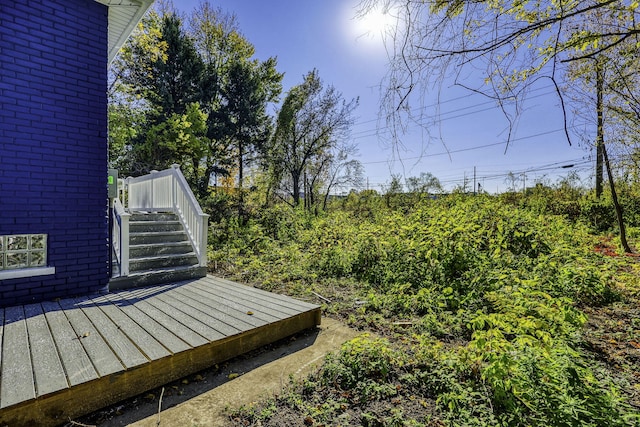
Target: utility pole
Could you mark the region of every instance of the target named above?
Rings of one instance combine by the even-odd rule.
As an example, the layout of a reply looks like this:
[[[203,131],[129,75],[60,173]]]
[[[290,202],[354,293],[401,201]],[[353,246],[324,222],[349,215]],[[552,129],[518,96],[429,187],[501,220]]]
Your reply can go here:
[[[474,166],[474,173],[473,186],[474,190],[473,191],[475,196],[477,194],[476,185],[476,166]]]

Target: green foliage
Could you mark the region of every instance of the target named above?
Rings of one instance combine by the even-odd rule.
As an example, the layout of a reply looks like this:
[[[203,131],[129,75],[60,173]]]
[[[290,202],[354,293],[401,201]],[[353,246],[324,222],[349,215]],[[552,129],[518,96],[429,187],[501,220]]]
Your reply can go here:
[[[582,305],[605,305],[619,298],[612,285],[621,261],[593,251],[596,241],[582,222],[572,223],[562,216],[543,214],[487,196],[454,195],[420,202],[411,209],[386,210],[383,198],[368,194],[351,196],[342,204],[349,209],[329,211],[318,217],[281,206],[269,207],[244,227],[230,229],[218,252],[235,251],[234,261],[245,278],[305,297],[313,286],[354,286],[358,302],[336,303],[331,312],[349,318],[352,324],[390,335],[390,340],[364,336],[345,344],[338,353],[330,356],[307,393],[335,388],[349,406],[368,400],[390,400],[403,393],[434,400],[440,419],[452,425],[632,425],[626,418],[628,410],[611,381],[595,374],[592,363],[582,348],[582,329],[587,317],[579,310]],[[341,413],[332,403],[312,409],[300,407],[315,419],[328,419]],[[363,414],[360,421],[382,426],[392,422],[393,414]]]
[[[147,132],[144,143],[138,146],[138,153],[149,159],[155,159],[154,163],[159,169],[169,168],[172,161],[182,165],[182,170],[191,187],[198,189],[202,187],[201,181],[205,180],[208,187],[208,177],[203,176],[203,172],[200,163],[201,158],[205,155],[205,151],[210,142],[206,136],[206,126],[207,114],[203,112],[199,103],[190,103],[183,114],[173,113],[166,120],[151,127]]]
[[[125,103],[121,103],[111,102],[108,106],[108,121],[109,129],[108,133],[109,149],[109,163],[110,167],[119,169],[125,174],[133,169],[130,157],[131,144],[138,136],[138,131],[140,124],[145,122],[145,116],[143,112]]]
[[[394,366],[401,364],[402,356],[391,348],[388,341],[381,339],[372,339],[366,334],[344,343],[337,355],[331,354],[327,356],[321,378],[321,382],[326,385],[336,385],[342,389],[354,391],[362,401],[396,395],[397,390],[390,386],[390,379]]]
[[[124,175],[138,175],[154,169],[162,169],[174,163],[180,164],[195,193],[202,199],[208,198],[210,177],[216,172],[229,176],[231,168],[238,171],[240,187],[247,157],[266,142],[271,132],[271,119],[267,113],[267,104],[277,102],[281,89],[282,74],[276,71],[276,58],[260,61],[252,58],[256,50],[240,33],[234,18],[226,15],[219,9],[215,10],[209,2],[202,2],[192,14],[188,25],[170,7],[159,11],[153,10],[145,16],[137,30],[127,42],[112,68],[112,83],[111,102],[119,107],[111,107],[113,123],[110,130],[114,132],[112,156],[127,157],[127,161],[119,161],[119,166],[125,167]],[[240,191],[235,194],[240,197],[245,193]]]
[[[383,208],[383,203],[378,193],[374,190],[366,190],[359,192],[351,191],[345,199],[344,198],[340,207],[342,210],[351,213],[356,219],[360,218],[369,221],[373,220],[378,216],[386,213],[386,209]]]
[[[567,299],[552,297],[545,293],[525,288],[509,289],[499,293],[492,293],[486,297],[494,305],[491,313],[477,316],[470,324],[474,331],[472,339],[463,353],[464,359],[473,366],[480,366],[480,379],[492,388],[494,409],[508,425],[526,425],[528,420],[555,425],[625,425],[615,394],[597,380],[575,347],[579,329],[587,318],[574,308]]]

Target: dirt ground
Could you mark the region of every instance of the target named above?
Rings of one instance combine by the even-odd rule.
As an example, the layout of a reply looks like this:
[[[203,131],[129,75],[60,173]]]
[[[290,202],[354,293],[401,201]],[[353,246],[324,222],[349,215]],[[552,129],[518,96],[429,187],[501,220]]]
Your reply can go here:
[[[589,317],[586,327],[585,336],[588,348],[595,356],[605,370],[609,371],[631,403],[640,412],[640,298],[630,295],[626,295],[623,301],[605,307],[591,308],[587,307],[584,310]]]
[[[581,307],[588,316],[588,321],[585,328],[585,338],[587,345],[587,350],[591,352],[604,370],[608,371],[616,381],[631,405],[640,413],[640,290],[637,286],[638,280],[633,283],[625,283],[624,279],[619,285],[622,296],[621,301],[602,307]],[[596,247],[596,251],[612,257],[626,256],[633,263],[640,263],[640,255],[638,248],[634,254],[621,255],[617,252],[615,246],[610,239],[603,239],[602,243]],[[627,272],[630,276],[637,277],[640,273],[640,268],[629,268]]]
[[[228,411],[277,393],[289,382],[290,376],[301,378],[321,363],[328,352],[336,350],[346,341],[356,336],[358,332],[335,320],[323,318],[321,327],[303,332],[290,338],[236,358],[226,363],[183,379],[76,420],[70,421],[66,426],[96,426],[105,427],[128,426],[144,427],[155,426],[229,426]]]

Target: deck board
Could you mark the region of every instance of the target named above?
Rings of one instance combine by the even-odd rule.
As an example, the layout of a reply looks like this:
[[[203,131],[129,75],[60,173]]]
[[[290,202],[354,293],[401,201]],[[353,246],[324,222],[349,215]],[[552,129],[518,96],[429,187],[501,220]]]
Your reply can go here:
[[[186,342],[189,346],[194,347],[206,344],[209,341],[204,337],[182,323],[175,318],[153,306],[153,305],[143,299],[138,298],[136,292],[128,291],[120,292],[119,294],[134,301],[137,309],[138,309],[147,316],[153,319],[176,336],[179,337]]]
[[[66,373],[69,384],[72,386],[93,380],[98,378],[98,374],[83,347],[80,341],[83,337],[75,332],[68,320],[65,313],[57,302],[43,302],[42,306],[60,357]]]
[[[233,282],[221,278],[209,276],[198,284],[203,285],[204,283],[215,284],[217,290],[238,294],[243,296],[243,301],[247,296],[247,300],[256,299],[267,302],[275,308],[283,310],[287,312],[313,309],[314,305],[298,300],[288,303],[291,298],[285,296],[262,290],[258,288],[246,286],[239,288],[234,288]]]
[[[208,292],[194,286],[185,291],[189,297],[198,299],[203,303],[212,306],[216,305],[218,310],[230,316],[238,318],[254,327],[262,326],[270,322],[279,320],[279,318],[272,316],[261,316],[261,313],[254,313],[254,315],[247,315],[248,307],[228,298],[221,297],[213,292],[212,291]]]
[[[129,318],[142,328],[149,334],[155,338],[163,347],[173,354],[189,349],[191,346],[166,328],[152,317],[145,313],[133,303],[128,304],[122,304],[120,308]],[[122,297],[116,296],[108,295],[100,298],[107,299],[116,306],[123,301]]]
[[[224,284],[215,291],[219,295],[237,299],[239,294],[242,298],[242,303],[247,305],[251,309],[257,309],[264,308],[263,312],[268,313],[276,317],[280,318],[295,314],[298,310],[287,307],[284,303],[276,299],[266,298],[262,295],[253,293],[248,290],[235,290],[231,288],[227,288]]]
[[[126,369],[128,369],[146,363],[148,359],[139,350],[107,315],[87,300],[79,300],[75,299],[76,304],[80,306],[83,312],[89,319],[104,338]]]
[[[179,283],[124,290],[100,296],[65,299],[23,306],[0,308],[0,425],[26,425],[55,426],[79,416],[155,388],[319,324],[320,320],[320,307],[224,280],[208,277]]]
[[[75,333],[84,349],[91,362],[101,377],[117,372],[121,371],[125,368],[107,343],[81,309],[77,307],[73,300],[61,300],[60,304],[66,315]]]
[[[67,388],[68,386],[65,372],[42,308],[40,304],[30,304],[25,307],[26,322],[31,352],[35,384],[35,388],[37,395],[43,395]]]
[[[196,284],[200,285],[204,283],[214,283],[219,288],[223,288],[244,295],[261,296],[264,300],[273,301],[285,307],[298,309],[299,310],[307,310],[316,308],[316,305],[271,292],[248,286],[244,286],[238,287],[237,283],[230,281],[226,279],[212,276],[208,276]]]
[[[256,326],[263,324],[277,321],[288,316],[278,311],[272,309],[262,304],[257,304],[254,302],[239,301],[237,296],[233,296],[226,292],[222,292],[218,289],[207,292],[196,286],[189,289],[192,292],[202,296],[203,301],[214,301],[218,304],[224,306],[228,310],[232,310],[243,315],[247,320],[254,319]],[[253,313],[248,316],[247,313]],[[203,294],[207,294],[205,297]]]
[[[209,325],[216,331],[225,337],[230,335],[234,335],[242,331],[232,327],[222,322],[205,311],[200,310],[187,302],[163,294],[156,297],[160,300],[168,304],[174,308],[205,324]]]
[[[30,360],[30,352],[24,310],[22,306],[6,308],[5,313],[5,318],[2,365],[2,382],[0,390],[0,409],[27,400],[35,398],[35,389]]]
[[[279,318],[287,316],[298,311],[281,305],[280,301],[276,301],[264,298],[262,295],[251,292],[251,288],[246,290],[234,290],[225,286],[221,286],[216,283],[215,286],[215,290],[211,293],[223,298],[254,308],[258,308],[266,313],[271,313],[272,316]],[[238,298],[239,295],[243,298]]]
[[[251,319],[252,315],[248,315],[246,311],[232,310],[224,306],[222,301],[217,301],[187,290],[177,290],[176,293],[180,295],[181,299],[187,303],[192,307],[206,313],[220,322],[231,327],[238,331],[242,332],[267,323],[263,322],[259,324]]]
[[[226,336],[205,323],[202,322],[198,319],[174,307],[158,298],[153,299],[148,302],[155,308],[172,317],[184,325],[188,325],[191,330],[210,341],[214,341],[220,339],[222,339]]]
[[[112,304],[107,299],[102,299],[103,302],[96,303],[96,300],[92,300],[95,307],[100,309],[118,328],[149,360],[157,360],[172,354],[163,346],[150,334],[133,320],[122,310]]]

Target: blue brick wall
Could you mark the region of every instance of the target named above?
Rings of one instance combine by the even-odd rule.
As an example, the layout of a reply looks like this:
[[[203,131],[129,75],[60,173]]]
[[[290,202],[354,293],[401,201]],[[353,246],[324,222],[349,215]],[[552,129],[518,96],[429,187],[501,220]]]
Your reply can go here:
[[[0,306],[99,292],[105,290],[108,284],[107,167],[107,32],[108,8],[93,0],[0,0],[0,234],[44,233],[48,235],[48,265],[56,268],[56,275],[19,279],[0,280]]]

